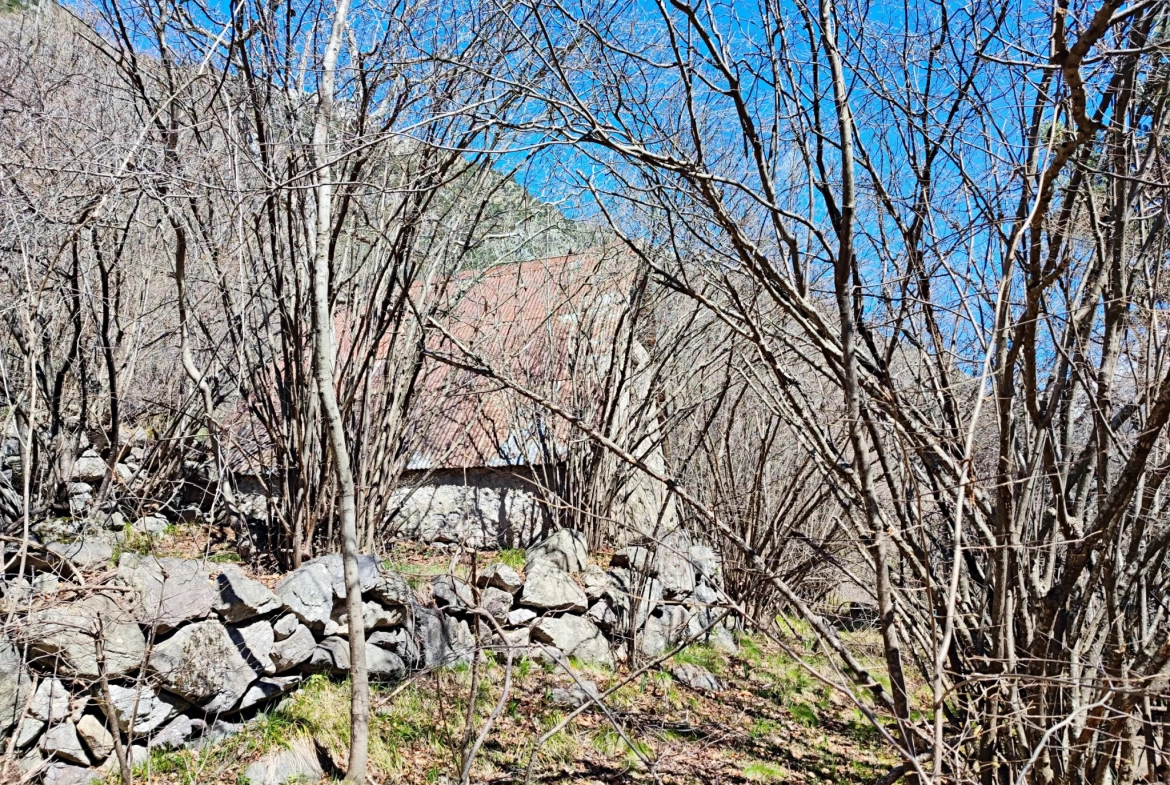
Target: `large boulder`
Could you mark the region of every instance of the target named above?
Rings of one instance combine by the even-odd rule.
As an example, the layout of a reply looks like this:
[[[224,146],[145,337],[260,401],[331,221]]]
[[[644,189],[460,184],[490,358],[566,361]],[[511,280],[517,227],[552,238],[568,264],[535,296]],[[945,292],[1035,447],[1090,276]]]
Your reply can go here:
[[[317,644],[313,634],[309,628],[303,625],[299,625],[292,634],[282,640],[275,642],[269,657],[273,663],[275,673],[281,673],[292,669],[309,660]]]
[[[580,574],[586,595],[589,600],[597,600],[604,596],[612,587],[612,581],[608,574],[595,564],[589,563]]]
[[[106,775],[101,771],[84,766],[77,766],[64,763],[52,763],[45,768],[42,780],[43,785],[95,785],[106,780]]]
[[[721,560],[718,555],[711,547],[704,545],[691,545],[689,549],[690,561],[700,576],[712,583],[718,586],[721,575]]]
[[[678,598],[690,595],[696,587],[695,569],[692,565],[690,556],[691,538],[683,529],[677,529],[661,537],[655,553],[655,571],[659,580],[662,584],[664,596],[668,598]]]
[[[147,664],[150,671],[159,676],[165,688],[211,713],[225,712],[234,707],[258,675],[257,671],[247,660],[227,628],[217,621],[209,620],[188,625],[179,629],[173,636],[157,645],[151,653]]]
[[[488,587],[482,591],[480,606],[495,619],[502,621],[506,619],[512,607],[513,597],[510,592],[496,587]]]
[[[388,606],[408,607],[414,602],[414,593],[406,579],[396,572],[381,567],[377,583],[368,593],[372,598]]]
[[[673,666],[671,674],[675,680],[684,685],[698,691],[716,693],[723,690],[723,684],[714,674],[702,667],[691,663],[684,663]]]
[[[176,749],[180,747],[193,735],[195,728],[191,718],[183,714],[179,714],[164,727],[151,737],[147,745],[149,749]]]
[[[156,627],[160,632],[167,632],[188,621],[202,619],[208,616],[217,597],[210,580],[208,569],[199,561],[174,558],[141,557],[133,553],[124,553],[120,559],[116,579],[119,584],[135,589],[136,597],[133,614],[140,624]]]
[[[606,595],[618,621],[618,626],[629,630],[632,620],[634,629],[640,629],[662,600],[662,584],[658,579],[624,568],[611,568],[609,572],[611,586]]]
[[[678,605],[665,605],[647,619],[640,638],[640,650],[648,657],[656,657],[685,638],[690,615],[686,608]]]
[[[573,580],[569,573],[559,567],[553,562],[542,558],[530,563],[520,601],[521,605],[542,610],[584,612],[588,606],[588,599],[583,591]]]
[[[10,639],[0,635],[0,736],[14,726],[23,713],[32,687],[31,675],[23,663],[19,652]]]
[[[17,748],[22,749],[27,747],[39,738],[41,733],[46,726],[46,722],[29,716],[22,719],[17,727],[15,734],[15,744]]]
[[[113,737],[104,723],[91,713],[82,716],[76,724],[76,728],[78,735],[95,760],[103,761],[113,752],[114,746]]]
[[[257,761],[248,766],[244,773],[244,779],[252,785],[284,785],[291,782],[319,782],[325,775],[325,768],[314,741],[309,736],[296,736],[287,745],[273,750]]]
[[[476,585],[482,588],[493,587],[515,595],[523,586],[523,581],[518,573],[511,567],[501,562],[490,565],[477,576]]]
[[[291,676],[278,676],[259,679],[250,687],[241,700],[237,708],[240,712],[273,699],[290,691],[300,684],[303,679],[298,675]]]
[[[399,606],[386,607],[375,601],[366,601],[362,602],[363,612],[364,628],[367,632],[372,630],[383,629],[399,626],[403,623],[405,609]],[[324,636],[338,635],[348,638],[349,632],[347,600],[336,600],[330,620],[324,625]]]
[[[229,634],[249,663],[253,668],[266,675],[271,675],[275,673],[275,665],[271,657],[275,642],[273,627],[266,620],[258,620],[250,624],[227,627]]]
[[[427,608],[417,608],[416,613],[416,633],[419,639],[421,658],[426,667],[436,667],[466,661],[474,650],[475,642],[467,622]]]
[[[329,554],[305,563],[310,564],[318,563],[325,567],[329,574],[334,596],[338,599],[346,599],[346,586],[343,565],[343,558],[341,554]],[[371,555],[360,555],[358,559],[359,567],[359,585],[363,594],[376,588],[381,580],[381,572],[378,559]]]
[[[436,603],[440,607],[449,607],[462,610],[475,606],[472,589],[469,583],[457,576],[447,575],[441,575],[434,578],[431,582],[431,590]]]
[[[535,623],[531,631],[531,639],[536,642],[552,645],[568,656],[576,658],[584,663],[604,665],[612,668],[613,660],[608,641],[597,626],[587,619],[579,616],[567,615],[554,618],[543,618]]]
[[[303,623],[312,627],[321,628],[329,621],[333,609],[334,599],[332,580],[328,566],[322,560],[313,560],[304,564],[284,577],[275,588],[275,593],[285,607],[299,618]]]
[[[29,706],[29,714],[39,720],[43,720],[52,724],[62,720],[70,714],[70,695],[62,682],[54,678],[43,678],[38,685]]]
[[[588,550],[584,533],[570,529],[561,529],[543,541],[529,548],[526,553],[529,562],[544,560],[550,561],[566,572],[580,572],[588,562]]]
[[[117,684],[109,684],[115,721],[120,731],[129,733],[132,729],[135,734],[149,734],[160,727],[188,705],[186,702],[173,696],[157,692],[148,685],[125,686]]]
[[[246,576],[243,571],[233,565],[224,565],[216,578],[217,597],[212,607],[220,617],[230,623],[239,622],[274,611],[281,606],[281,600],[270,590],[262,584]]]
[[[327,671],[340,675],[348,672],[351,665],[350,642],[340,637],[333,636],[324,638],[314,651],[310,663],[310,669]],[[401,658],[385,649],[367,642],[365,646],[366,665],[370,677],[376,679],[397,679],[405,675],[405,666]]]
[[[107,678],[115,678],[135,670],[141,665],[146,647],[145,637],[133,617],[111,598],[103,594],[96,594],[78,602],[46,609],[29,615],[19,633],[21,638],[28,643],[33,659],[51,667],[56,666],[62,675],[83,679],[96,679],[100,676],[96,643],[100,629]],[[0,687],[0,701],[4,695]]]
[[[82,483],[101,484],[108,472],[108,464],[95,450],[86,450],[75,460],[70,476],[71,482]]]
[[[46,756],[69,763],[74,763],[87,766],[90,762],[72,721],[67,720],[52,727],[41,737],[40,748]]]
[[[113,556],[115,543],[114,537],[104,531],[92,534],[88,534],[68,543],[60,542],[51,543],[46,547],[50,551],[68,560],[81,570],[92,570],[104,567],[109,564]]]

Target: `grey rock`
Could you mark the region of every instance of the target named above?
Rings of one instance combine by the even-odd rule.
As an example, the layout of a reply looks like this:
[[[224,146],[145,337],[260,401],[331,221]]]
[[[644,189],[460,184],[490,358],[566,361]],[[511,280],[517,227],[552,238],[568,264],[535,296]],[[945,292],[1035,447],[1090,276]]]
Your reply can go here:
[[[84,519],[72,517],[66,518],[52,518],[33,524],[31,528],[32,533],[43,543],[66,542],[71,542],[83,533],[85,526]]]
[[[733,634],[721,624],[711,630],[709,634],[705,637],[705,642],[717,651],[728,653],[734,653],[738,651],[738,645]]]
[[[688,596],[694,591],[696,584],[695,570],[691,563],[690,555],[691,539],[683,529],[677,529],[661,537],[655,552],[655,571],[663,587],[664,597],[675,598]]]
[[[133,732],[137,734],[146,734],[154,731],[189,704],[170,695],[158,693],[148,685],[143,684],[133,687],[114,684],[109,684],[116,724],[121,731],[130,733],[133,720]]]
[[[474,649],[474,639],[467,623],[426,608],[418,608],[416,612],[416,632],[419,638],[422,662],[428,667],[447,665],[466,660]]]
[[[77,733],[75,725],[67,720],[48,729],[42,737],[39,746],[45,755],[68,763],[75,763],[81,765],[88,765],[90,761]]]
[[[228,622],[239,622],[274,611],[281,606],[281,602],[274,593],[262,584],[246,576],[242,570],[232,565],[224,565],[216,579],[217,597],[212,608],[223,619]]]
[[[376,601],[363,601],[363,608],[364,627],[367,631],[390,628],[400,626],[404,620],[404,609],[399,606],[386,607]],[[335,604],[333,613],[330,619],[324,626],[324,632],[326,636],[337,635],[348,637],[349,633],[348,616],[346,602],[338,600]]]
[[[493,617],[498,620],[505,620],[512,608],[513,596],[509,591],[494,587],[488,587],[481,592],[481,607]]]
[[[512,630],[504,630],[502,639],[499,635],[493,635],[491,641],[491,647],[497,654],[500,661],[506,661],[508,650],[512,650],[512,656],[515,661],[526,655],[530,645],[530,632],[528,628],[521,628]]]
[[[248,662],[225,627],[217,621],[209,620],[188,625],[180,629],[170,638],[156,646],[147,663],[150,671],[158,675],[167,689],[213,713],[227,711],[237,703],[257,676],[257,672]]]
[[[99,673],[95,642],[100,628],[107,676],[113,679],[135,670],[141,665],[146,645],[145,637],[133,617],[107,595],[95,594],[81,601],[40,611],[28,617],[19,635],[27,642],[36,659],[48,663],[56,662],[61,675],[85,679],[96,679]],[[4,706],[3,683],[0,679],[0,707]],[[0,672],[4,671],[2,650],[0,652]]]
[[[64,684],[59,680],[52,678],[44,678],[38,685],[29,706],[29,712],[34,718],[45,721],[51,724],[66,718],[70,713],[70,696]]]
[[[281,641],[291,637],[302,624],[297,617],[291,614],[280,617],[273,624],[273,629],[275,640]]]
[[[329,554],[305,563],[302,567],[316,563],[321,564],[327,571],[330,577],[330,582],[335,599],[346,599],[346,587],[343,566],[343,559],[341,554]],[[377,588],[382,578],[378,559],[371,555],[362,555],[358,557],[359,569],[359,586],[363,594]]]
[[[451,607],[459,609],[472,608],[475,604],[471,587],[466,581],[455,576],[447,575],[441,575],[431,580],[431,590],[437,605],[441,607]]]
[[[114,750],[114,739],[104,723],[95,716],[86,714],[75,724],[78,735],[89,751],[94,760],[105,760]]]
[[[506,618],[506,622],[508,626],[517,626],[526,624],[537,617],[538,613],[528,608],[518,608],[509,612]]]
[[[327,636],[314,649],[309,660],[309,666],[312,670],[329,672],[340,674],[350,671],[349,641],[338,636]]]
[[[243,711],[282,695],[290,691],[302,682],[302,677],[294,675],[261,678],[250,686],[237,707],[237,711]]]
[[[395,680],[400,679],[406,674],[406,667],[403,661],[398,655],[383,648],[367,644],[366,649],[367,666],[370,677],[379,680]]]
[[[314,560],[304,564],[283,578],[275,588],[275,593],[284,606],[305,624],[319,629],[329,620],[333,609],[333,595],[332,580],[327,565],[319,560]]]
[[[618,550],[611,559],[611,568],[620,568],[645,575],[656,575],[656,566],[653,553],[646,547],[639,545],[631,545]]]
[[[594,564],[587,564],[581,575],[586,597],[591,600],[600,599],[612,587],[612,580],[601,568]]]
[[[147,515],[137,520],[131,524],[131,529],[136,533],[150,536],[151,537],[158,537],[164,534],[170,523],[160,515]]]
[[[380,630],[372,633],[367,640],[371,645],[386,649],[398,655],[407,664],[413,667],[419,660],[421,655],[417,643],[406,629],[398,629],[391,631]]]
[[[713,605],[720,604],[721,600],[718,591],[704,583],[699,583],[695,588],[693,595],[694,601],[704,604]]]
[[[28,775],[31,776],[29,772],[39,771],[45,767],[46,763],[44,756],[38,747],[34,747],[17,761],[17,766],[22,776]]]
[[[114,541],[108,534],[102,533],[82,537],[70,543],[55,542],[48,545],[48,550],[70,561],[78,568],[85,571],[105,567],[111,561],[114,551]]]
[[[276,672],[274,663],[271,657],[275,642],[273,627],[266,620],[259,620],[250,624],[229,627],[228,632],[241,652],[253,668],[266,675],[271,675]]]
[[[194,732],[194,728],[191,719],[184,714],[180,714],[157,732],[149,741],[147,745],[149,749],[177,749],[184,745]]]
[[[368,591],[370,597],[388,606],[394,606],[409,607],[414,600],[414,594],[408,582],[399,574],[386,568],[381,568],[376,585]]]
[[[503,563],[495,563],[487,567],[483,572],[478,575],[476,583],[481,588],[493,587],[514,594],[523,587],[523,581],[518,573],[514,569]]]
[[[530,562],[543,559],[552,562],[566,572],[580,572],[588,562],[588,551],[584,534],[573,529],[561,529],[543,541],[529,548],[525,554]]]
[[[554,705],[573,709],[599,698],[600,693],[595,683],[589,680],[582,680],[568,688],[553,688],[549,694],[549,701]]]
[[[106,778],[104,773],[95,769],[59,763],[52,763],[45,769],[42,781],[43,785],[88,785],[103,782]]]
[[[216,593],[211,584],[208,569],[198,561],[172,558],[141,557],[132,553],[124,553],[119,561],[116,583],[136,589],[135,618],[140,624],[157,627],[161,632],[172,630],[188,621],[202,619],[208,616],[216,599]]]
[[[283,640],[277,642],[273,645],[270,658],[273,663],[275,673],[281,673],[296,667],[309,660],[316,646],[316,640],[308,627],[300,624],[290,636]]]
[[[70,475],[71,481],[75,483],[101,483],[108,472],[108,465],[95,450],[86,450],[76,459]]]
[[[641,628],[660,603],[662,596],[662,586],[657,578],[649,577],[624,568],[612,568],[609,572],[612,584],[607,596],[611,608],[617,617],[619,626],[629,630],[631,617],[634,618],[634,629]]]
[[[520,602],[521,605],[543,610],[582,612],[588,607],[588,599],[582,589],[574,582],[569,574],[554,563],[542,558],[530,564]]]
[[[89,703],[89,696],[83,693],[74,695],[71,697],[69,718],[76,724],[80,721],[85,710]]]
[[[218,718],[212,721],[207,725],[198,741],[188,745],[200,748],[237,735],[244,729],[244,723],[234,723]]]
[[[348,673],[351,662],[349,641],[337,636],[324,638],[314,651],[310,660],[310,667],[316,670],[325,670],[337,674]],[[398,679],[405,674],[405,665],[399,656],[367,641],[365,648],[368,672],[372,678],[383,679]]]
[[[44,721],[30,717],[25,717],[20,723],[17,728],[15,741],[16,747],[22,749],[28,746],[38,739],[41,733],[45,729],[46,725]]]
[[[722,682],[712,673],[708,670],[692,663],[685,663],[674,666],[671,670],[671,674],[675,680],[684,685],[698,691],[716,693],[724,689]]]
[[[532,627],[531,636],[533,641],[553,645],[567,656],[574,657],[585,663],[602,665],[612,667],[613,660],[608,641],[597,626],[591,621],[583,617],[567,615],[562,617],[541,619]]]
[[[588,610],[586,617],[603,629],[614,629],[618,624],[618,618],[605,600],[598,600]]]
[[[699,575],[718,585],[721,572],[721,559],[711,547],[704,545],[691,545],[689,549],[690,560]]]
[[[318,782],[325,776],[325,770],[321,763],[315,744],[311,738],[304,736],[295,736],[288,746],[271,751],[262,758],[248,766],[244,773],[244,779],[252,785],[286,785],[291,782]]]
[[[649,657],[659,656],[667,649],[685,638],[689,619],[689,615],[685,608],[675,605],[665,605],[647,619],[641,635],[640,646],[642,653]]]

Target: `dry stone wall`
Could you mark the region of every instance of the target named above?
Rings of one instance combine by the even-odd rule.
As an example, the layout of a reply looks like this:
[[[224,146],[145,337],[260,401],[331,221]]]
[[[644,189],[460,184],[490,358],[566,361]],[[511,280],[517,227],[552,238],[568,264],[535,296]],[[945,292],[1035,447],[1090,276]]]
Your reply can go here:
[[[123,553],[116,564],[68,561],[70,552],[87,553],[100,548],[101,538],[34,547],[32,579],[5,581],[3,604],[14,620],[0,640],[0,736],[26,780],[61,785],[99,781],[117,766],[115,744],[121,742],[130,760],[141,762],[150,751],[201,743],[235,731],[242,720],[292,691],[311,673],[345,674],[349,667],[349,627],[341,556],[328,555],[303,564],[270,589],[235,565]],[[718,619],[719,561],[712,552],[677,533],[653,546],[631,546],[615,555],[607,572],[591,561],[582,534],[564,529],[528,550],[524,573],[498,562],[471,576],[439,575],[417,591],[374,556],[362,556],[359,572],[367,637],[366,654],[373,680],[397,680],[414,671],[468,660],[478,650],[499,658],[529,658],[568,664],[566,659],[611,666],[634,654],[653,658],[684,638],[703,637],[716,646],[734,647],[731,635]]]

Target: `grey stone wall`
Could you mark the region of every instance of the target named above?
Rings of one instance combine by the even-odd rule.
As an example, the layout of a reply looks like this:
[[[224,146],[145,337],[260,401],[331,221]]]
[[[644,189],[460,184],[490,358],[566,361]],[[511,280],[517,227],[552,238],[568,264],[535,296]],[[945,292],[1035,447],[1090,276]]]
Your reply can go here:
[[[409,473],[402,478],[401,485],[392,498],[397,511],[387,523],[387,533],[394,536],[430,542],[459,543],[469,547],[489,549],[525,547],[540,539],[549,530],[551,520],[531,469],[515,468],[482,468]]]

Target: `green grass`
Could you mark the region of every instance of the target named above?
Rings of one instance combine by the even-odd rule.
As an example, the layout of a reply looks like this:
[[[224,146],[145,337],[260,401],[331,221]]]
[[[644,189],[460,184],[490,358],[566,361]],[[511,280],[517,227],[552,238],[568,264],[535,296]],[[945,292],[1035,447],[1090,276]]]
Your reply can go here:
[[[754,762],[744,767],[742,774],[743,777],[751,781],[769,783],[782,781],[786,776],[787,772],[782,768],[774,764],[763,762]]]
[[[817,712],[814,708],[803,702],[797,701],[788,706],[788,710],[796,722],[806,727],[816,727],[819,723],[819,717]]]
[[[727,660],[725,656],[721,654],[712,647],[705,644],[692,644],[674,656],[673,661],[680,664],[689,663],[706,669],[717,675],[721,674],[725,669]]]
[[[642,766],[642,759],[651,760],[654,754],[653,749],[645,743],[634,739],[629,743],[611,726],[607,726],[598,730],[591,739],[591,743],[595,750],[610,758],[624,756],[626,765],[632,768]]]
[[[515,570],[522,570],[526,563],[526,552],[521,549],[505,549],[498,552],[497,557],[499,561]]]

